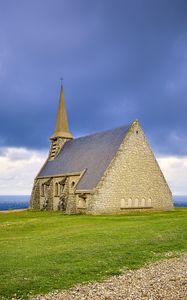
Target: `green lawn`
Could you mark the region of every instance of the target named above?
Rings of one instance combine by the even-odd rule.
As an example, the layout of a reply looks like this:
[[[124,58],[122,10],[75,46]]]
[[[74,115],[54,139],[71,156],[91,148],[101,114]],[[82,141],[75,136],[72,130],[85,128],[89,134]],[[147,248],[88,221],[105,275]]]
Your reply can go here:
[[[0,214],[0,299],[15,297],[15,294],[19,297],[26,299],[29,294],[33,294],[46,293],[52,290],[67,288],[79,282],[84,282],[94,280],[99,280],[106,276],[115,274],[119,274],[122,268],[137,268],[148,262],[162,258],[166,252],[170,252],[187,251],[187,209],[177,209],[171,212],[131,213],[121,216],[90,216],[78,215],[70,216],[59,213],[23,211],[25,212],[5,214]]]

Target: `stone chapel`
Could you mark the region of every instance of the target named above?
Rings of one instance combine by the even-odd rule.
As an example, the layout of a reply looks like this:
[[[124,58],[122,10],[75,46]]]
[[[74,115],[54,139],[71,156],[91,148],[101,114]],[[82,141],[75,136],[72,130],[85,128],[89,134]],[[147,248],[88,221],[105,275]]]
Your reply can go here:
[[[131,124],[124,125],[120,127],[74,139],[69,129],[64,98],[64,90],[61,86],[60,96],[55,129],[53,134],[50,139],[51,145],[48,158],[39,172],[34,181],[30,204],[30,208],[44,210],[59,210],[71,214],[75,213],[96,214],[118,214],[134,210],[170,210],[173,208],[172,193],[156,160],[138,120],[134,120]]]

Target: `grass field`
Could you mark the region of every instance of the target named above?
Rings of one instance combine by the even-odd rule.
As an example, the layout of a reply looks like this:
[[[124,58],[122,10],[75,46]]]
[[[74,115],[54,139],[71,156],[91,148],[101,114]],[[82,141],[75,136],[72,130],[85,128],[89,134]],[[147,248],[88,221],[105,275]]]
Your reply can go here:
[[[102,279],[103,277],[115,274],[119,274],[122,268],[138,268],[147,262],[154,261],[163,257],[166,252],[178,252],[187,250],[187,209],[177,209],[171,212],[133,213],[121,216],[70,216],[59,213],[23,211],[25,212],[5,214],[0,213],[0,299],[15,297],[22,297],[26,299],[28,295],[33,294],[45,293],[55,289],[61,289],[70,287],[76,283]]]

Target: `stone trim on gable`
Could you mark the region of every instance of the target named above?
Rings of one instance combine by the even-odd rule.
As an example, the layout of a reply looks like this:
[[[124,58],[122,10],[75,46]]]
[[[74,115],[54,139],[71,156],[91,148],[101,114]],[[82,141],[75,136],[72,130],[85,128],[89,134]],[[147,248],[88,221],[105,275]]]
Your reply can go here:
[[[48,178],[53,177],[57,177],[72,176],[80,175],[83,173],[79,172],[73,172],[71,173],[65,173],[50,175],[42,176],[38,176],[37,179]]]

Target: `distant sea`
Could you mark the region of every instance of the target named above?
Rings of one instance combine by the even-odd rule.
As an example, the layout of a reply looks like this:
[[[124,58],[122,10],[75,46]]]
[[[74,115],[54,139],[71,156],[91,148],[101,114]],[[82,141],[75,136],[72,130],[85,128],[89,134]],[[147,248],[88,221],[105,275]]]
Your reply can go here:
[[[187,196],[183,195],[184,196],[180,195],[182,196],[173,196],[173,199],[175,207],[186,207],[187,209]]]
[[[0,210],[20,209],[21,209],[30,207],[29,206],[30,195],[20,195],[12,196],[5,195],[7,196],[1,195],[0,196]]]
[[[5,196],[1,195],[0,198],[0,210],[20,209],[21,209],[30,207],[29,206],[30,195],[28,195],[22,196],[24,195],[18,196]],[[174,196],[173,198],[175,207],[186,207],[187,209],[187,196]]]

